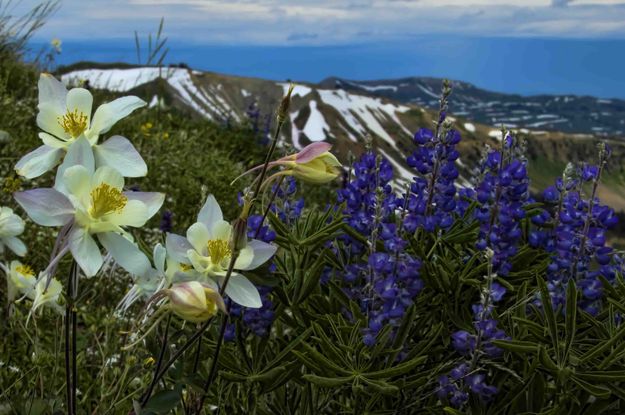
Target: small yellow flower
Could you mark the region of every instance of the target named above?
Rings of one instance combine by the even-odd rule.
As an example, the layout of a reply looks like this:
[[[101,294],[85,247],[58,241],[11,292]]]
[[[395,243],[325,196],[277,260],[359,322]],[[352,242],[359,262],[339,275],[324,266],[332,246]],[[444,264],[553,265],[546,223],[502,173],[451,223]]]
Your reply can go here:
[[[142,135],[146,137],[147,138],[151,137],[151,131],[153,127],[153,125],[151,122],[147,122],[143,124],[142,124],[140,128]]]

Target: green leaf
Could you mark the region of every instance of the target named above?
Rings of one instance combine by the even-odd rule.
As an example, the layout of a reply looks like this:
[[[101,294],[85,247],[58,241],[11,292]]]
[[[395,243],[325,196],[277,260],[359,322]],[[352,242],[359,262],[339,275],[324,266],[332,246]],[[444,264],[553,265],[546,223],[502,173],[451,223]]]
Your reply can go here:
[[[609,397],[611,393],[610,389],[604,386],[594,385],[583,380],[575,376],[570,379],[587,392],[596,397],[601,399],[605,399]]]
[[[334,388],[339,387],[353,380],[355,376],[337,377],[324,377],[311,374],[302,375],[304,379],[316,385],[321,387]]]
[[[559,373],[560,369],[548,354],[545,348],[541,345],[539,345],[539,351],[538,353],[540,361],[546,369],[550,371],[555,374]]]
[[[363,382],[367,384],[370,388],[379,393],[387,395],[392,395],[396,394],[399,390],[399,388],[384,381],[378,380],[369,379],[365,377],[359,377]]]
[[[530,353],[535,353],[538,348],[538,344],[533,342],[526,341],[510,340],[494,340],[490,342],[500,348],[510,351],[523,354]]]
[[[552,342],[553,349],[556,351],[556,357],[558,355],[558,351],[559,347],[558,343],[558,332],[555,314],[552,305],[549,293],[546,284],[544,280],[541,276],[537,275],[536,279],[541,293],[542,309],[544,313],[546,322],[550,335]],[[559,361],[559,358],[557,357],[555,361]]]
[[[370,379],[376,379],[389,378],[393,377],[400,376],[410,371],[422,363],[427,359],[427,356],[421,356],[408,361],[389,368],[377,371],[365,373],[362,375]]]
[[[625,370],[616,370],[614,371],[604,371],[582,372],[577,372],[576,375],[578,377],[585,380],[595,382],[616,382],[625,381]]]
[[[165,414],[169,412],[175,408],[179,404],[181,397],[181,390],[177,388],[173,390],[164,390],[157,393],[148,401],[144,408],[142,412],[149,411],[156,414]]]
[[[612,337],[608,340],[600,343],[585,354],[580,358],[580,363],[587,363],[591,359],[610,349],[614,345],[625,335],[625,325],[622,325]]]
[[[255,375],[250,376],[249,379],[250,382],[256,382],[265,383],[273,381],[276,378],[282,375],[287,369],[283,366],[279,366]]]

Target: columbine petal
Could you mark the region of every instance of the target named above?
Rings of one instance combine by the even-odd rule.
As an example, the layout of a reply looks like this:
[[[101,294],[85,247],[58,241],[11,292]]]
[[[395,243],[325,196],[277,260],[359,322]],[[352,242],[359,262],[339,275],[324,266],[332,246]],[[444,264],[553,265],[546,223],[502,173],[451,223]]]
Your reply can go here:
[[[18,238],[14,236],[10,236],[8,237],[3,237],[2,242],[7,245],[8,248],[12,251],[18,256],[23,257],[27,252],[27,248],[25,244]]]
[[[324,153],[328,151],[332,148],[331,144],[324,142],[315,142],[307,146],[298,153],[296,155],[296,159],[297,163],[305,163],[310,161]]]
[[[211,239],[229,240],[232,229],[232,226],[227,222],[222,220],[213,224],[213,225],[210,229],[209,234]]]
[[[165,267],[167,252],[165,248],[159,243],[153,248],[153,259],[154,265],[157,271],[161,274],[165,274]]]
[[[68,93],[66,87],[62,82],[58,80],[52,75],[48,73],[41,73],[38,83],[38,100],[40,105],[45,103],[47,104],[51,104],[57,107],[59,112],[63,112],[65,108],[66,97]]]
[[[97,235],[99,240],[107,251],[119,265],[132,274],[139,276],[147,276],[151,268],[150,262],[144,253],[134,244],[123,236],[118,234],[109,232]]]
[[[189,249],[186,254],[187,257],[190,261],[196,271],[203,273],[208,269],[211,264],[210,259],[201,255],[194,249]]]
[[[87,125],[89,125],[89,121],[91,114],[92,110],[93,98],[92,94],[87,90],[83,88],[73,88],[67,93],[66,102],[67,112],[77,111],[87,116]]]
[[[15,214],[11,208],[5,207],[0,207],[0,235],[5,236],[15,236],[19,235],[24,231],[25,225],[24,221],[19,216]]]
[[[236,269],[245,270],[251,270],[256,268],[268,261],[275,253],[277,249],[274,245],[269,244],[259,240],[252,240],[248,242],[247,247],[242,251],[242,252],[249,248],[252,252],[252,257],[248,264],[241,263],[242,266],[238,266],[239,264],[237,260],[237,264]]]
[[[182,236],[176,234],[168,233],[166,237],[166,247],[167,251],[174,261],[187,264],[189,263],[189,259],[187,257],[187,251],[193,248],[186,238]]]
[[[137,200],[129,200],[123,208],[118,214],[112,214],[109,219],[110,223],[121,226],[141,227],[146,223],[149,218],[147,208],[143,203]]]
[[[119,120],[125,117],[135,110],[146,105],[146,102],[134,96],[128,96],[126,97],[119,98],[109,103],[101,105],[96,111],[94,115],[90,130],[87,133],[90,138],[98,136],[100,134],[108,132],[113,125]]]
[[[262,307],[262,301],[259,293],[256,287],[244,276],[236,273],[233,273],[230,278],[225,290],[225,292],[232,301],[245,307],[254,308],[258,308]]]
[[[165,195],[163,193],[155,192],[138,192],[128,191],[123,194],[130,200],[137,200],[142,202],[146,205],[147,209],[148,217],[154,216],[160,209],[165,199]]]
[[[102,144],[94,146],[95,159],[98,166],[109,166],[115,169],[125,177],[144,177],[147,173],[147,166],[145,162],[129,140],[121,136],[113,136]]]
[[[76,197],[85,204],[87,203],[90,196],[91,186],[91,176],[85,167],[79,165],[68,168],[65,172],[63,178],[63,184],[68,193]]]
[[[73,219],[75,210],[71,202],[65,195],[54,189],[48,188],[41,188],[15,193],[14,196],[16,200],[34,222],[43,226],[60,226],[64,225]]]
[[[40,132],[38,135],[45,145],[55,148],[65,149],[68,145],[68,143],[57,138],[50,134],[44,132]]]
[[[69,242],[70,250],[75,260],[87,277],[94,276],[100,269],[103,263],[103,259],[100,250],[92,236],[83,228],[75,228],[71,233]]]
[[[58,168],[55,182],[55,186],[59,191],[66,192],[63,182],[63,176],[66,170],[72,166],[81,165],[86,168],[90,175],[95,171],[95,163],[92,148],[88,141],[83,136],[70,145],[64,159],[62,164]]]
[[[187,239],[191,244],[196,251],[202,255],[206,252],[208,239],[210,239],[208,230],[204,224],[199,222],[196,222],[188,228],[187,233]]]
[[[116,170],[112,168],[107,166],[103,166],[98,168],[95,172],[92,178],[91,182],[91,186],[94,188],[103,183],[110,185],[110,186],[119,190],[123,189],[124,183],[124,179],[122,175]]]
[[[223,221],[223,215],[220,207],[214,196],[212,194],[208,195],[208,196],[206,201],[198,215],[198,222],[204,223],[207,229],[211,229],[215,223]]]
[[[35,178],[52,169],[61,159],[64,153],[62,149],[51,147],[47,145],[44,145],[27,154],[18,161],[15,167],[16,173],[28,179]]]
[[[65,109],[63,108],[59,109],[54,103],[43,103],[38,106],[39,111],[36,120],[37,126],[46,132],[60,138],[69,139],[70,137],[59,123],[59,117],[65,114]]]

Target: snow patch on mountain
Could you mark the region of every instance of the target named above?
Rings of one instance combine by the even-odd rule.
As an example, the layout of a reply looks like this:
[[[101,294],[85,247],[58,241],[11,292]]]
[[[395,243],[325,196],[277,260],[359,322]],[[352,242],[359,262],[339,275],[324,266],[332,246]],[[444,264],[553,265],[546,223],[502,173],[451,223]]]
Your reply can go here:
[[[331,129],[325,120],[322,113],[318,110],[317,106],[317,102],[315,100],[311,100],[309,103],[310,114],[304,127],[303,132],[310,141],[322,141],[326,139],[328,134],[331,130]]]

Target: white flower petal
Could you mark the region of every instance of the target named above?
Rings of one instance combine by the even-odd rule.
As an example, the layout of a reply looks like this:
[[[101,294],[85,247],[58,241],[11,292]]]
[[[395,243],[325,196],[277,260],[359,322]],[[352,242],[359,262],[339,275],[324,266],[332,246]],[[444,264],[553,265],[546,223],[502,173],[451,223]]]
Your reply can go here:
[[[94,115],[90,130],[87,133],[89,137],[94,137],[109,131],[112,126],[119,120],[125,117],[138,108],[145,106],[146,102],[134,96],[129,96],[125,97],[119,98],[109,103],[101,105],[96,111]]]
[[[211,264],[209,258],[201,255],[193,249],[187,250],[187,257],[190,261],[196,271],[200,273],[204,273],[208,268]]]
[[[226,221],[222,220],[213,224],[213,225],[209,230],[210,239],[229,240],[232,229],[231,224]]]
[[[91,181],[91,186],[94,188],[98,186],[103,183],[105,183],[118,190],[122,190],[124,185],[124,179],[122,175],[116,170],[110,167],[106,166],[102,166],[97,169],[94,174]]]
[[[18,238],[14,236],[10,236],[2,238],[2,242],[7,245],[8,248],[12,251],[18,256],[23,257],[27,252],[27,248],[25,244]]]
[[[98,239],[107,251],[120,266],[132,274],[138,276],[147,276],[151,269],[150,263],[146,255],[134,244],[123,236],[115,233],[104,233],[98,234]]]
[[[40,132],[38,135],[45,145],[56,148],[60,148],[64,149],[69,146],[69,142],[61,140],[56,137],[44,132]]]
[[[245,307],[252,308],[258,308],[262,307],[262,301],[259,293],[257,289],[247,278],[240,274],[233,273],[230,278],[225,290],[225,294],[234,302]]]
[[[204,223],[209,231],[215,223],[223,221],[223,216],[222,211],[215,197],[211,194],[209,194],[205,203],[200,211],[198,215],[198,222]]]
[[[143,202],[146,206],[148,211],[148,215],[150,218],[156,214],[161,207],[165,199],[165,195],[163,193],[155,192],[138,192],[128,191],[123,194],[130,200],[137,200]]]
[[[76,227],[70,234],[70,240],[69,244],[71,253],[78,264],[87,277],[94,276],[100,269],[103,263],[103,259],[100,250],[92,236],[84,229]]]
[[[92,147],[88,141],[83,136],[70,145],[68,149],[62,164],[58,167],[56,177],[55,186],[59,191],[66,192],[63,183],[63,177],[65,170],[73,166],[80,165],[84,166],[86,168],[90,175],[92,175],[95,169],[95,164]]]
[[[39,111],[36,120],[37,126],[46,132],[51,134],[57,137],[67,139],[72,138],[65,131],[59,122],[59,117],[64,116],[64,108],[58,108],[54,103],[43,103],[38,106]]]
[[[125,177],[142,177],[147,175],[147,165],[140,155],[128,139],[118,135],[112,137],[100,145],[95,145],[94,148],[95,159],[98,166],[109,166],[115,169]]]
[[[86,168],[80,165],[69,167],[65,172],[63,178],[63,184],[68,193],[78,198],[86,206],[90,199],[91,185],[91,176]]]
[[[183,263],[188,264],[187,251],[194,248],[185,237],[172,233],[168,233],[166,237],[166,250],[173,260],[179,263]]]
[[[65,106],[67,91],[66,86],[52,75],[48,73],[41,73],[38,83],[38,100],[39,104],[47,103],[56,106],[61,111],[65,110]]]
[[[61,159],[64,153],[62,149],[58,148],[54,148],[47,145],[44,145],[27,154],[18,161],[15,167],[16,172],[20,175],[28,179],[35,178],[52,169]]]
[[[167,252],[165,248],[159,243],[154,247],[153,254],[153,261],[157,271],[161,274],[165,274],[165,267]]]
[[[71,202],[65,195],[54,189],[48,188],[42,188],[19,192],[13,194],[16,200],[34,222],[43,226],[60,226],[64,225],[73,219],[75,210]]]
[[[242,267],[236,267],[237,269],[244,270],[251,270],[256,268],[263,264],[273,257],[277,249],[277,247],[268,243],[258,240],[250,240],[245,248],[250,248],[253,252],[252,259],[250,263]]]
[[[129,200],[121,211],[121,212],[115,214],[111,214],[109,221],[114,224],[121,226],[141,227],[146,223],[149,218],[147,208],[145,204],[137,200]]]
[[[25,227],[25,223],[22,218],[14,213],[13,210],[7,207],[0,207],[0,236],[15,236],[19,235],[23,232]]]
[[[78,113],[82,113],[83,115],[87,116],[87,125],[89,125],[89,121],[91,117],[93,98],[92,94],[87,90],[83,88],[73,88],[67,93],[66,102],[67,111],[70,112],[78,111]]]
[[[207,243],[210,238],[209,233],[206,227],[203,223],[197,222],[192,225],[189,228],[186,235],[188,240],[196,251],[201,254],[205,253],[207,249]]]

